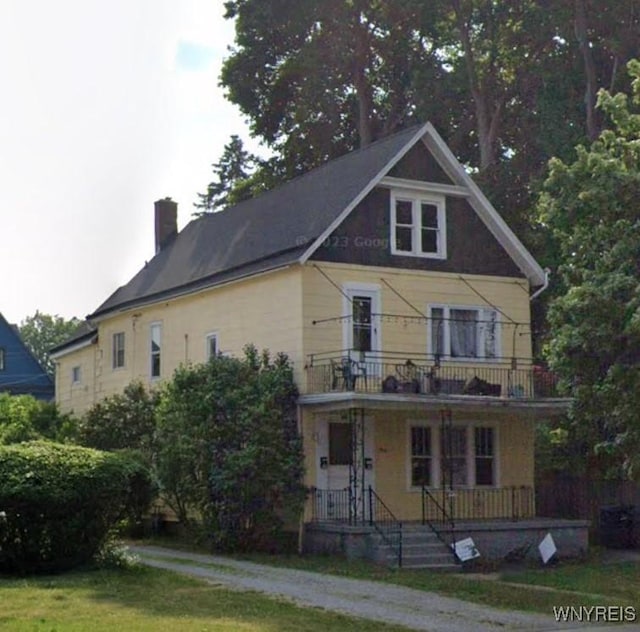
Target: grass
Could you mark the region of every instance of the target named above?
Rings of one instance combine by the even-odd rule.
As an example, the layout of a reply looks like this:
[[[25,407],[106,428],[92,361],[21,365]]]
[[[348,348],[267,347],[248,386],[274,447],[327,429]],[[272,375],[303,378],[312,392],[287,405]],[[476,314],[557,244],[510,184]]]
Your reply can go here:
[[[437,593],[503,609],[529,611],[551,614],[554,606],[595,606],[610,605],[633,606],[640,614],[640,564],[631,562],[611,564],[604,564],[597,552],[587,560],[579,562],[564,562],[545,568],[523,568],[485,575],[458,573],[435,573],[423,570],[401,570],[385,568],[362,561],[351,561],[331,556],[266,555],[254,554],[241,557],[254,562],[332,574],[347,577],[380,581]],[[183,541],[178,544],[172,539],[153,540],[147,543],[207,553],[205,549],[191,547]]]
[[[104,632],[118,630],[141,632],[164,630],[175,632],[243,631],[251,632],[351,630],[356,631],[392,631],[406,629],[298,606],[286,601],[273,599],[253,593],[236,592],[170,572],[142,567],[125,570],[105,570],[73,572],[62,575],[20,579],[0,579],[0,630],[11,632],[86,632]]]

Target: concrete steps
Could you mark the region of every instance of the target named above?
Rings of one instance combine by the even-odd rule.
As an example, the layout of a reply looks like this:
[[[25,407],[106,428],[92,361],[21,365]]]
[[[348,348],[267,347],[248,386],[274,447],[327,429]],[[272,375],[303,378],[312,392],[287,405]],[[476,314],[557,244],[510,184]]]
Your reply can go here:
[[[460,570],[460,565],[456,561],[452,552],[427,526],[417,525],[409,525],[403,528],[402,541],[402,567],[410,569],[427,569],[435,571],[455,571]],[[391,566],[397,566],[398,562],[397,550],[395,550],[380,537],[377,546],[376,557],[380,563]]]

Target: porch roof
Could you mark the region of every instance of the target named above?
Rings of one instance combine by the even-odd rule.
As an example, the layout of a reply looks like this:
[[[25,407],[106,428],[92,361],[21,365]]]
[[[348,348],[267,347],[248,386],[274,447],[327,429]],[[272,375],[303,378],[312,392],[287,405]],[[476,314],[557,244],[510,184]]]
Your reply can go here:
[[[343,410],[351,408],[361,408],[395,410],[439,410],[444,408],[455,410],[473,412],[485,411],[502,412],[518,412],[535,417],[546,417],[565,413],[571,401],[571,398],[544,398],[494,397],[467,395],[445,395],[402,393],[376,393],[345,391],[305,394],[299,397],[298,404],[304,408],[326,410]]]

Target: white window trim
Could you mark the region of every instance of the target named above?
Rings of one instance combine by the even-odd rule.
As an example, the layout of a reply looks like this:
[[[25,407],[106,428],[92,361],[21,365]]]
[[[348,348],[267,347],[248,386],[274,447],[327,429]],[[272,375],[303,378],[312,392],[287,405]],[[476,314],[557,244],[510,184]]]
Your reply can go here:
[[[116,371],[124,369],[126,366],[126,335],[124,331],[112,332],[111,343],[111,358],[112,370]],[[116,362],[115,343],[116,336],[121,334],[123,337],[123,363],[116,366]]]
[[[82,376],[81,365],[77,365],[72,367],[71,372],[71,383],[73,387],[82,383]],[[76,369],[78,374],[78,379],[75,379],[75,375]]]
[[[220,339],[218,331],[211,331],[205,335],[205,361],[209,361],[211,359],[210,350],[210,339],[215,338],[216,342],[216,354],[220,356],[220,350],[219,341]]]
[[[149,372],[150,380],[155,381],[161,379],[163,371],[162,351],[163,341],[163,325],[162,321],[156,321],[149,323],[149,344],[148,348],[149,352]],[[156,376],[153,375],[153,350],[152,352],[153,331],[154,327],[158,327],[160,334],[159,339],[160,337],[160,374]]]
[[[375,347],[370,353],[373,355],[380,353],[383,348],[382,335],[381,319],[379,315],[382,311],[381,300],[381,287],[377,284],[367,283],[347,282],[342,285],[343,293],[343,334],[342,338],[343,344],[343,349],[350,348],[349,341],[353,346],[352,333],[352,297],[361,294],[365,296],[371,295],[372,301],[371,307],[372,315],[372,346]]]
[[[434,193],[409,189],[392,189],[390,197],[391,201],[390,208],[390,234],[391,254],[395,255],[434,259],[447,259],[446,196]],[[422,226],[420,208],[420,202],[436,205],[438,213],[437,253],[426,253],[419,251],[420,238]],[[398,250],[396,246],[396,200],[412,201],[412,216],[413,220],[412,229],[412,251]]]
[[[426,427],[430,428],[432,454],[431,455],[431,477],[432,485],[426,489],[434,489],[439,487],[440,483],[440,452],[438,423],[424,420],[412,419],[408,419],[406,426],[406,435],[405,439],[406,453],[406,478],[407,490],[410,492],[422,492],[422,486],[414,486],[412,483],[412,469],[411,465],[412,459],[412,440],[411,431],[412,427]]]
[[[501,315],[499,311],[491,307],[474,305],[429,304],[428,303],[427,308],[428,321],[427,319],[427,354],[431,356],[435,355],[435,348],[432,337],[432,309],[442,309],[444,319],[443,323],[444,331],[444,336],[445,352],[441,355],[441,359],[457,362],[475,363],[478,362],[489,363],[498,361],[502,356],[502,326]],[[493,357],[480,356],[470,357],[457,357],[451,356],[450,319],[450,310],[460,310],[491,311],[495,313],[496,334],[495,353]],[[479,345],[481,350],[484,350],[484,342],[483,338],[479,338]]]
[[[501,485],[500,453],[499,452],[500,440],[498,427],[495,423],[478,421],[460,422],[452,425],[466,428],[467,444],[466,464],[468,485],[454,487],[454,490],[481,489],[499,489]],[[416,419],[407,419],[405,436],[406,490],[411,493],[418,493],[422,491],[421,486],[413,486],[411,478],[412,473],[411,466],[412,453],[411,440],[411,428],[418,426],[429,427],[431,431],[432,454],[431,459],[431,475],[432,485],[426,489],[437,491],[441,489],[441,426],[440,422]],[[477,486],[475,479],[475,427],[489,428],[493,429],[493,466],[494,484]]]

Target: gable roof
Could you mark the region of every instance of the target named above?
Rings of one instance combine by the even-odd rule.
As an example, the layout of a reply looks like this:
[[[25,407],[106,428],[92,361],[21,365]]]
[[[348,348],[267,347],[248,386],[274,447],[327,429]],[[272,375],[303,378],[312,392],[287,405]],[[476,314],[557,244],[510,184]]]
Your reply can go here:
[[[0,392],[5,391],[14,394],[30,394],[38,398],[47,400],[52,398],[54,393],[54,386],[52,380],[20,336],[18,327],[9,323],[0,312],[0,345],[7,354],[5,369],[0,372]]]
[[[155,301],[297,263],[304,263],[340,223],[406,153],[412,147],[422,139],[454,183],[469,187],[471,204],[492,232],[535,287],[544,283],[544,272],[496,212],[455,158],[431,124],[412,127],[327,163],[264,194],[219,212],[208,214],[192,221],[126,284],[114,292],[89,318],[95,318],[115,310]]]

